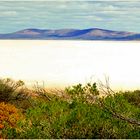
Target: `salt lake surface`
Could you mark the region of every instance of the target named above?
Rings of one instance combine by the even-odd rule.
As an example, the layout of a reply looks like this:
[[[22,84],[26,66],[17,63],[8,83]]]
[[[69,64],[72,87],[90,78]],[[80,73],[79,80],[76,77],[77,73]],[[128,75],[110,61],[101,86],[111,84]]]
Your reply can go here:
[[[113,88],[122,89],[136,89],[140,88],[140,42],[115,42],[111,41],[107,42],[103,41],[64,41],[44,40],[40,41],[36,40],[0,40],[0,78],[12,78],[16,80],[20,79],[26,82],[27,85],[31,85],[37,81],[40,83],[45,83],[46,87],[62,87],[67,86],[78,83],[85,83],[91,81],[104,80],[107,75],[110,79],[110,83]]]

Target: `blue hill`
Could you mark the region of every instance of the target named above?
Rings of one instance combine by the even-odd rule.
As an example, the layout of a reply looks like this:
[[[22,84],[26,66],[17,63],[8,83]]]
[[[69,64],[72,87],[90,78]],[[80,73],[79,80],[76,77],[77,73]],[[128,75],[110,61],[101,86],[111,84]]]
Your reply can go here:
[[[47,40],[51,39],[60,40],[140,40],[140,34],[131,32],[115,31],[108,30],[96,28],[92,28],[90,29],[85,29],[81,30],[77,29],[67,29],[51,30],[31,29],[27,29],[19,31],[13,33],[5,34],[0,34],[0,39],[42,39]]]

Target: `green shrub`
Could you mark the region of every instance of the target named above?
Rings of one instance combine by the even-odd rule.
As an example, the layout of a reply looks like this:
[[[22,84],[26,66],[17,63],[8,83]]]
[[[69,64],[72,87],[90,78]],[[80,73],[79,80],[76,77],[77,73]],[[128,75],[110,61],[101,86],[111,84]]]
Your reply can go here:
[[[80,84],[67,88],[64,92],[71,96],[71,100],[66,100],[56,95],[50,96],[40,96],[42,97],[36,96],[30,103],[34,105],[26,108],[24,113],[25,119],[19,121],[17,128],[8,128],[3,130],[3,132],[7,137],[5,138],[41,139],[54,139],[58,138],[67,139],[76,139],[74,138],[80,139],[84,138],[89,139],[108,139],[110,138],[115,139],[136,138],[140,138],[140,126],[136,124],[129,122],[128,119],[133,119],[139,121],[140,119],[140,109],[138,105],[137,106],[138,101],[136,97],[140,94],[132,94],[130,95],[135,99],[130,99],[126,93],[120,93],[112,95],[102,98],[96,98],[96,100],[92,97],[98,97],[99,93],[97,88],[96,83],[92,84],[88,84],[84,86]],[[94,100],[94,102],[89,102],[89,97],[91,97],[90,101]]]
[[[92,83],[88,83],[84,86],[81,84],[76,85],[71,87],[66,88],[65,91],[66,93],[70,95],[72,99],[80,99],[84,101],[95,101],[96,98],[94,97],[97,97],[99,95],[99,91],[98,91],[96,83],[90,84]]]
[[[11,100],[15,99],[15,92],[16,92],[18,88],[22,87],[24,84],[24,82],[19,80],[20,81],[16,81],[18,82],[11,80],[13,79],[6,78],[8,79],[0,79],[0,102],[7,102]]]
[[[23,123],[22,125],[22,129],[23,129],[22,133],[18,133],[17,138],[51,138],[55,139],[56,138],[71,139],[76,138],[80,139],[83,138],[87,138],[91,139],[95,138],[99,139],[104,138],[108,139],[109,138],[139,138],[139,133],[140,131],[139,126],[131,124],[124,120],[122,120],[114,116],[113,115],[110,111],[104,108],[100,107],[101,106],[97,103],[92,104],[83,102],[82,103],[81,99],[74,99],[69,103],[57,97],[55,97],[50,101],[46,102],[42,102],[42,101],[37,103],[35,108],[31,108],[27,110],[26,116],[27,120],[28,123]],[[128,117],[138,118],[135,116],[137,116],[139,112],[139,108],[136,108],[127,102],[124,97],[120,94],[121,95],[117,95],[103,99],[104,104],[109,107],[111,106],[117,113],[120,113]]]
[[[125,92],[124,95],[125,97],[128,101],[129,102],[134,105],[138,107],[140,107],[140,90],[136,90],[133,92]]]

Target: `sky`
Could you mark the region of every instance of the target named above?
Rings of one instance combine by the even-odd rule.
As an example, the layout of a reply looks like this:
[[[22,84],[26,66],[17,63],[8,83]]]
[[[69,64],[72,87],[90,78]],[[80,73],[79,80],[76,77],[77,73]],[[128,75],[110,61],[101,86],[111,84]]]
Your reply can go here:
[[[9,33],[28,28],[49,29],[60,29],[64,28],[68,29],[69,28],[80,29],[95,28],[99,28],[120,31],[125,31],[136,32],[140,33],[140,0],[88,0],[90,1],[84,0],[43,0],[23,0],[25,1],[17,0],[2,0],[0,3],[0,33]]]

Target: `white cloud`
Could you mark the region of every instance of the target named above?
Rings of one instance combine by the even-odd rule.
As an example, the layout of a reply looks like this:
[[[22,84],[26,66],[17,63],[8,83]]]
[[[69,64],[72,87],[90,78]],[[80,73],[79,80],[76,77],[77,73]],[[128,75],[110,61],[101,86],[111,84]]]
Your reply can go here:
[[[17,16],[18,13],[15,11],[2,11],[4,12],[0,12],[0,17],[5,16]]]
[[[139,21],[140,9],[139,10],[140,4],[137,0],[102,0],[97,0],[94,2],[92,2],[96,0],[88,0],[89,1],[83,0],[48,0],[26,0],[22,1],[16,0],[8,0],[6,3],[6,0],[2,0],[4,1],[0,1],[0,27],[5,25],[5,29],[9,30],[11,27],[11,31],[13,31],[13,25],[9,25],[11,24],[15,24],[15,28],[20,29],[24,27],[28,27],[49,28],[89,28],[95,26],[93,27],[108,28],[117,28],[119,25],[122,31],[124,27],[122,22],[128,20],[127,25],[131,22],[135,25],[136,20]],[[4,25],[2,24],[3,20],[6,24]],[[9,26],[9,29],[7,29],[7,25]],[[132,15],[130,16],[128,18],[128,15]]]

